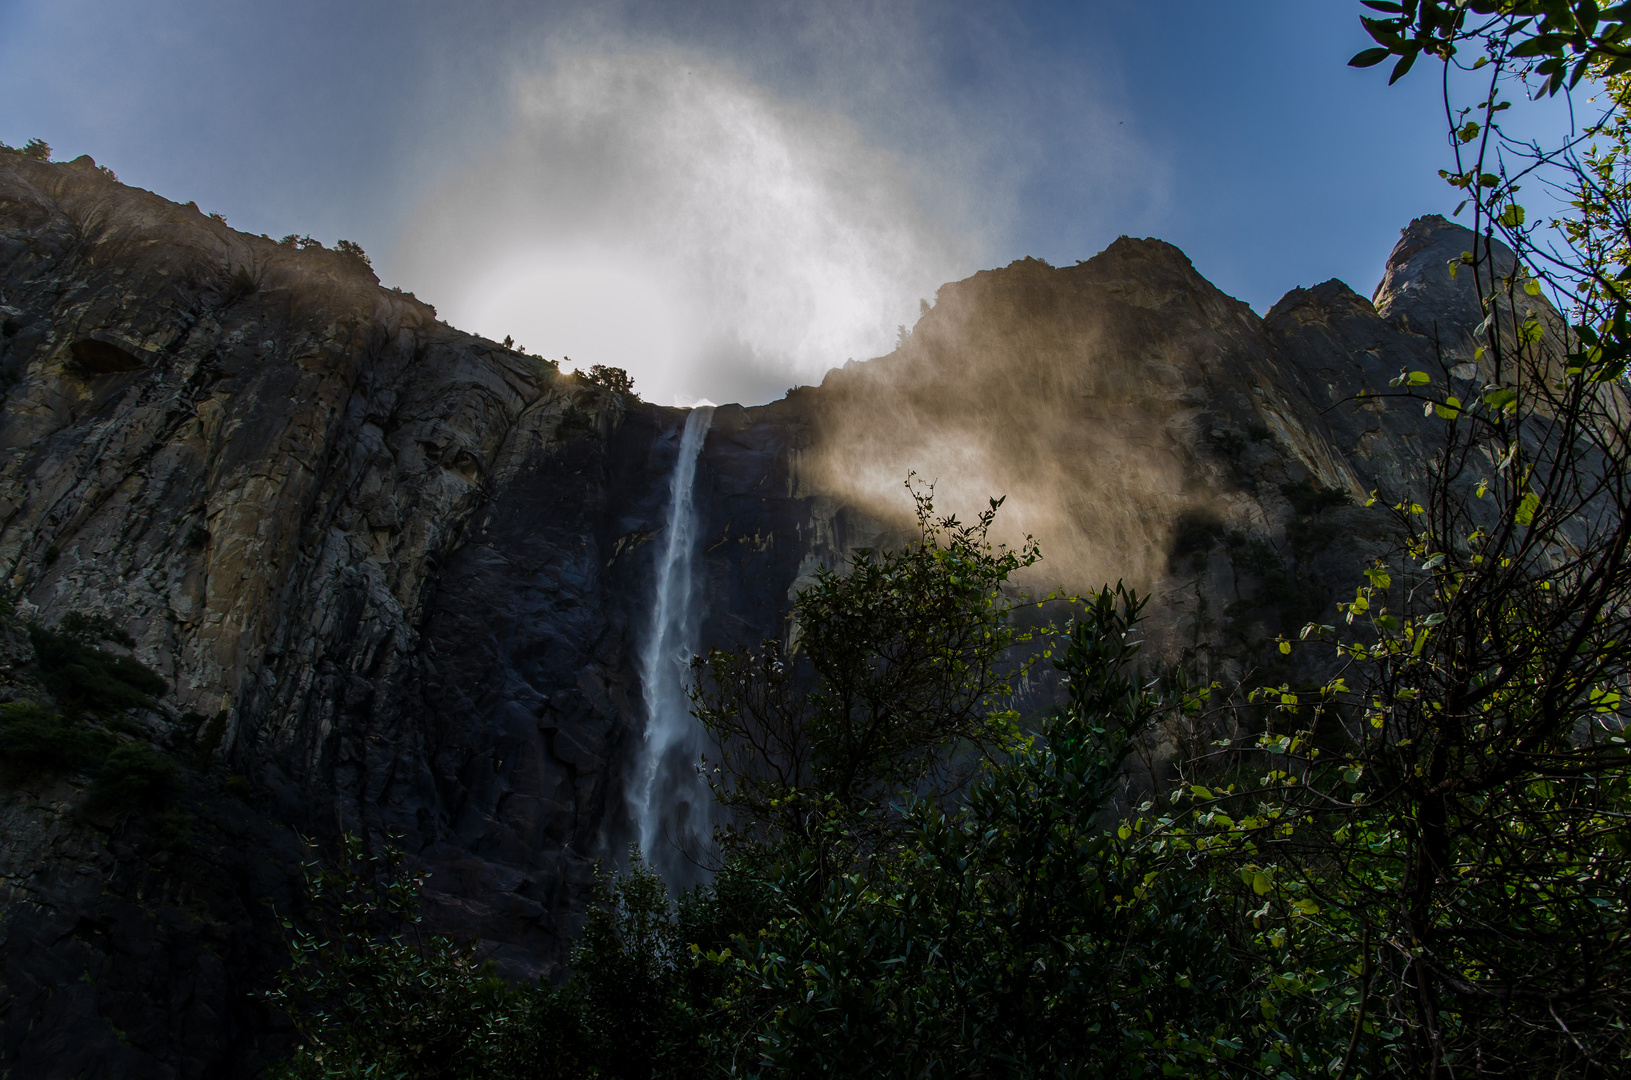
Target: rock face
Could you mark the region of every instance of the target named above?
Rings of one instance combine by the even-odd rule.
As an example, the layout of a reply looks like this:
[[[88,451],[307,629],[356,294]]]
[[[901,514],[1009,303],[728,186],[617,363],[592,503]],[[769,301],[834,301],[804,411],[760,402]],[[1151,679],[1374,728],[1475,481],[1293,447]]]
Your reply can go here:
[[[55,165],[0,154],[0,369],[0,557],[17,610],[0,642],[0,695],[39,701],[20,619],[53,627],[71,610],[111,618],[173,689],[144,721],[159,744],[204,746],[187,775],[196,836],[172,859],[137,817],[96,820],[76,811],[87,778],[6,775],[0,899],[0,1073],[36,1076],[240,1076],[278,1047],[277,1022],[255,1003],[281,952],[272,913],[297,902],[298,832],[329,839],[344,829],[395,842],[432,872],[425,908],[435,929],[478,940],[516,978],[557,971],[599,858],[626,844],[624,777],[643,724],[635,661],[683,413],[623,398],[439,322],[428,305],[380,285],[363,263],[331,251],[281,246],[114,181],[87,159]],[[697,469],[706,644],[735,645],[786,632],[789,598],[819,565],[900,534],[908,469],[937,482],[941,507],[965,514],[1002,493],[1010,535],[1036,533],[1047,556],[1044,580],[1080,590],[1122,577],[1156,593],[1154,631],[1163,648],[1224,671],[1328,607],[1384,527],[1361,497],[1409,483],[1435,433],[1416,411],[1351,397],[1436,358],[1434,340],[1471,329],[1463,288],[1418,254],[1462,243],[1458,228],[1429,217],[1410,226],[1374,307],[1338,281],[1291,293],[1263,319],[1206,283],[1175,247],[1125,238],[1075,268],[1024,261],[947,286],[899,350],[760,408],[719,408]]]

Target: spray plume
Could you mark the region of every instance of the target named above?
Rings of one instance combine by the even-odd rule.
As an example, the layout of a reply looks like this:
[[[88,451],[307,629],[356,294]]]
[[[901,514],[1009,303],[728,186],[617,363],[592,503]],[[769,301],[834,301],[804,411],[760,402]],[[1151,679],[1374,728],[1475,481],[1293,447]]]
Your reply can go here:
[[[910,178],[894,155],[871,145],[840,115],[788,103],[722,66],[665,47],[643,51],[570,56],[520,85],[514,132],[502,146],[426,202],[397,255],[394,268],[401,278],[437,300],[449,321],[500,338],[510,334],[536,352],[626,368],[647,400],[685,405],[699,398],[763,402],[851,357],[881,354],[922,297],[965,264],[966,252],[919,209]]]

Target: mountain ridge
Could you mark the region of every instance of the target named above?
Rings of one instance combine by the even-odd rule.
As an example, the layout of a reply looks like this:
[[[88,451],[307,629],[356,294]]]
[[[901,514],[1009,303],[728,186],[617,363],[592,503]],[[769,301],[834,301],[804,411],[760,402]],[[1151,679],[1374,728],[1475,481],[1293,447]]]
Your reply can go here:
[[[0,980],[16,1004],[0,1021],[0,1067],[31,1075],[205,1076],[247,1071],[278,1047],[279,1026],[251,996],[277,964],[278,929],[260,899],[285,912],[298,908],[299,834],[389,836],[432,875],[424,899],[429,928],[474,940],[512,978],[556,973],[589,894],[594,862],[631,838],[623,794],[643,718],[635,657],[683,412],[627,399],[438,321],[431,306],[380,285],[361,263],[333,251],[285,247],[111,180],[87,158],[56,165],[0,154],[0,371],[0,555],[15,602],[0,697],[41,701],[16,620],[56,627],[70,611],[110,618],[173,689],[140,719],[144,739],[167,752],[193,754],[217,714],[225,726],[186,790],[202,839],[171,856],[137,817],[93,821],[78,813],[87,776],[8,777],[3,787],[9,838],[0,848]],[[905,535],[907,471],[937,482],[940,506],[965,515],[1004,494],[1003,539],[1038,536],[1051,583],[1082,591],[1122,577],[1154,594],[1150,633],[1163,655],[1224,679],[1280,673],[1270,642],[1325,612],[1388,527],[1364,496],[1400,492],[1417,474],[1435,436],[1417,410],[1354,396],[1407,368],[1463,359],[1418,330],[1424,310],[1460,341],[1468,280],[1432,279],[1431,257],[1466,231],[1427,217],[1407,226],[1374,305],[1338,281],[1290,292],[1263,317],[1217,290],[1169,243],[1125,238],[1071,268],[1024,260],[950,284],[891,355],[844,367],[772,404],[718,408],[697,471],[705,644],[736,645],[786,633],[789,599],[818,566]],[[212,1006],[187,1024],[152,1003],[178,998]],[[1179,732],[1146,763],[1154,785]],[[158,975],[139,957],[175,957]]]

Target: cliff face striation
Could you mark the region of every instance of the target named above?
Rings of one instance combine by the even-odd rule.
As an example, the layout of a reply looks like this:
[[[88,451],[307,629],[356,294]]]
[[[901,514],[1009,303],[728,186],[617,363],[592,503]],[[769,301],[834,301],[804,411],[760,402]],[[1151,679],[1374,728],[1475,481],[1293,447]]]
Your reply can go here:
[[[333,251],[282,246],[114,181],[87,159],[56,165],[0,154],[0,558],[14,606],[0,644],[0,697],[51,705],[23,626],[58,627],[70,613],[107,618],[170,689],[120,729],[182,762],[188,822],[178,839],[139,814],[86,810],[88,774],[7,769],[0,790],[0,1068],[21,1076],[237,1076],[278,1046],[278,1022],[256,1003],[281,955],[275,914],[298,906],[299,834],[390,836],[431,872],[425,907],[432,928],[479,941],[512,977],[557,971],[599,858],[630,839],[623,795],[643,716],[636,662],[684,413],[621,397],[439,322],[427,304],[380,285],[363,263]],[[1410,226],[1373,304],[1336,281],[1291,293],[1263,319],[1210,286],[1171,245],[1125,239],[1074,268],[1025,260],[948,286],[893,355],[842,369],[770,406],[718,408],[696,472],[705,644],[732,645],[786,632],[789,597],[821,564],[900,534],[910,504],[899,486],[910,469],[935,482],[941,507],[965,514],[1004,493],[1007,535],[1036,534],[1047,557],[1039,583],[1085,589],[1124,577],[1157,595],[1153,629],[1164,650],[1233,673],[1276,635],[1327,612],[1385,526],[1362,499],[1408,485],[1436,435],[1417,410],[1352,397],[1407,368],[1476,367],[1452,351],[1477,319],[1466,290],[1420,251],[1461,244],[1458,227],[1430,217]]]

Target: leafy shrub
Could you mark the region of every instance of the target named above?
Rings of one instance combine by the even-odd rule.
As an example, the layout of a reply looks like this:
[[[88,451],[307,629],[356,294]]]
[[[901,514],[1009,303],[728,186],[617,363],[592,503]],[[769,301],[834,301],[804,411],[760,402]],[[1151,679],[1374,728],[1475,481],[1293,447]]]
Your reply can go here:
[[[597,364],[591,366],[584,377],[591,383],[604,388],[616,394],[634,396],[634,381],[624,369]]]
[[[293,1060],[271,1074],[283,1080],[353,1077],[439,1078],[488,1076],[553,1075],[515,1068],[515,1038],[528,1012],[525,1002],[471,952],[445,939],[418,936],[418,893],[425,879],[404,866],[402,852],[369,853],[360,838],[347,834],[338,861],[326,867],[315,858],[304,866],[308,917],[303,926],[285,919],[293,960],[268,998],[289,1012],[302,1041]],[[497,1069],[508,1058],[511,1068]]]
[[[350,240],[341,239],[337,241],[335,250],[339,253],[361,263],[366,267],[372,268],[371,260],[360,245]]]
[[[31,774],[44,771],[69,771],[88,767],[98,763],[112,746],[112,736],[29,703],[7,703],[0,706],[0,763],[9,771]]]
[[[99,810],[123,810],[160,811],[172,807],[182,791],[180,768],[176,763],[144,742],[129,742],[113,750],[103,762],[91,789],[87,806]]]
[[[169,688],[162,678],[134,658],[115,655],[96,647],[99,641],[114,641],[129,648],[134,640],[103,617],[89,617],[71,612],[54,632],[36,625],[29,629],[43,683],[69,713],[85,711],[108,715],[128,709],[152,707],[154,698],[163,696]]]
[[[32,138],[21,148],[10,146],[0,141],[0,151],[18,153],[33,159],[43,161],[50,161],[53,151],[49,144],[38,138]]]
[[[1296,513],[1301,516],[1311,516],[1330,509],[1351,504],[1351,498],[1344,492],[1304,480],[1280,485],[1280,490],[1291,503]]]

